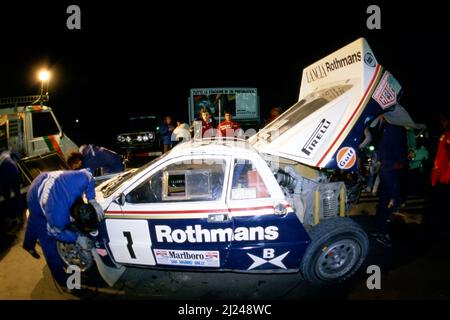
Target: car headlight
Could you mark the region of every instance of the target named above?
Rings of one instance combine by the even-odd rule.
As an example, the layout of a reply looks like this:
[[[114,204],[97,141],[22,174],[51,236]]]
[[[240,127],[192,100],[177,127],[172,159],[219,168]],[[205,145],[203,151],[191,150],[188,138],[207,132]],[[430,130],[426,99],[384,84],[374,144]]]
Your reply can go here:
[[[142,142],[143,138],[142,136],[138,135],[136,139],[138,142]]]
[[[130,136],[126,136],[126,142],[130,143],[132,139],[131,138]]]
[[[148,136],[144,135],[142,138],[143,141],[146,142],[149,140]]]
[[[117,138],[118,142],[122,143],[125,142],[126,139],[125,138],[123,135],[118,135]]]
[[[153,139],[154,138],[154,134],[152,133],[148,133],[147,136],[149,140]]]

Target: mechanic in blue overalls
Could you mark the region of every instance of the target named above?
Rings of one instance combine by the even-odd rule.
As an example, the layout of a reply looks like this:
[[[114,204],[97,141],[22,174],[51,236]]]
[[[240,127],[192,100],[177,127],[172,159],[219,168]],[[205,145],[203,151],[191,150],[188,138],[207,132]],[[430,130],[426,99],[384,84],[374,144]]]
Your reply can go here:
[[[100,175],[102,175],[120,172],[124,170],[124,165],[121,156],[113,151],[103,147],[98,146],[91,144],[86,145],[82,145],[79,150],[80,152],[75,152],[71,154],[67,160],[70,169],[75,170],[82,168],[89,168],[94,175],[95,175],[97,169],[101,170]]]
[[[60,286],[65,287],[68,275],[64,272],[64,265],[57,251],[57,240],[69,243],[76,243],[83,249],[88,249],[88,238],[71,229],[71,209],[76,202],[84,195],[89,202],[88,206],[96,213],[99,205],[95,201],[94,178],[88,170],[84,169],[77,171],[58,171],[44,172],[38,175],[31,184],[27,194],[27,202],[30,211],[23,244],[23,248],[31,253],[35,258],[39,258],[35,250],[36,241],[39,240],[46,260],[49,267],[54,278]]]
[[[5,226],[8,230],[1,230],[10,234],[15,233],[22,222],[23,207],[20,195],[20,187],[21,181],[20,174],[13,155],[10,151],[5,150],[5,151],[0,152],[0,196],[4,197],[1,204],[0,217],[0,224]],[[11,231],[11,221],[16,222]]]
[[[384,116],[381,116],[379,122],[379,159],[381,163],[379,174],[380,179],[379,194],[379,201],[376,212],[376,230],[373,234],[376,238],[376,240],[386,246],[392,246],[391,238],[389,233],[392,222],[392,213],[399,207],[401,199],[401,176],[402,172],[407,166],[407,146],[406,133],[404,127],[390,124],[385,120]]]

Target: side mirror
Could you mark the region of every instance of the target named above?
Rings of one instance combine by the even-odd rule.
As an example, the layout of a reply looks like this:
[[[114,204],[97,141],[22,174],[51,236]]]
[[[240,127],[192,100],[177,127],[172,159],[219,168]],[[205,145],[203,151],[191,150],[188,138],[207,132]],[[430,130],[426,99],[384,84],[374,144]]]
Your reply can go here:
[[[287,210],[285,206],[281,203],[276,203],[278,204],[274,205],[274,214],[278,216],[283,216],[287,214]]]
[[[114,202],[119,205],[122,206],[124,205],[126,201],[125,196],[122,192],[118,197],[115,198]]]

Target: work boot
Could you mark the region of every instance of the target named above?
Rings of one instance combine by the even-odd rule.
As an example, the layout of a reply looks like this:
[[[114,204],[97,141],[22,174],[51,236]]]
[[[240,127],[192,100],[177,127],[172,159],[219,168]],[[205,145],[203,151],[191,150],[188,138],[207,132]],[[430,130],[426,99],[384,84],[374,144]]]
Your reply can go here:
[[[379,234],[376,238],[377,241],[387,247],[391,247],[392,245],[392,241],[389,235],[387,234]]]

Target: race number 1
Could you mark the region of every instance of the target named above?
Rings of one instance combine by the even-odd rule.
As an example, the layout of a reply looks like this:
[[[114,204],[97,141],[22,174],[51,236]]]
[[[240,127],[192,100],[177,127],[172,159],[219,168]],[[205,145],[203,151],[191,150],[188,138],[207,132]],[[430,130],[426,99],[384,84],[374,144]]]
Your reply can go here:
[[[106,225],[109,239],[109,246],[116,261],[122,263],[129,263],[143,265],[155,265],[156,263],[152,251],[152,244],[147,220],[110,219],[106,221]]]
[[[132,240],[131,233],[128,231],[124,231],[123,234],[126,238],[128,243],[127,246],[129,252],[132,259],[136,259],[136,256],[132,247],[133,242]]]

